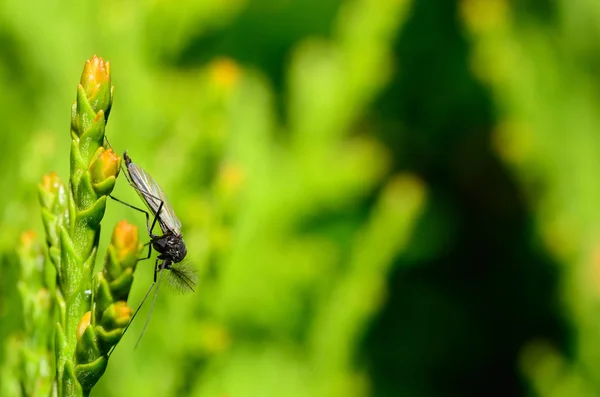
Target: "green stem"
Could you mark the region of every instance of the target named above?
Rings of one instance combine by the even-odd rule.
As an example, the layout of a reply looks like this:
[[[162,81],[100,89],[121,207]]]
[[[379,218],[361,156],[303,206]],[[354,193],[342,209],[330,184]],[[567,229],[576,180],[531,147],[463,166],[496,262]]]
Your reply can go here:
[[[90,375],[86,366],[90,362],[81,362],[76,355],[77,344],[79,335],[78,327],[91,308],[92,286],[92,274],[100,233],[100,223],[105,212],[106,196],[113,188],[119,168],[120,160],[111,150],[104,147],[104,133],[108,115],[112,106],[113,88],[110,83],[110,64],[94,56],[91,60],[87,61],[77,91],[77,98],[72,108],[71,131],[70,177],[67,198],[66,222],[62,222],[55,231],[60,242],[60,260],[54,260],[57,267],[57,283],[56,300],[60,309],[59,321],[56,327],[56,355],[58,378],[58,391],[60,396],[77,396],[88,395],[91,387],[88,381]],[[96,368],[94,372],[99,379],[106,365],[100,369]]]

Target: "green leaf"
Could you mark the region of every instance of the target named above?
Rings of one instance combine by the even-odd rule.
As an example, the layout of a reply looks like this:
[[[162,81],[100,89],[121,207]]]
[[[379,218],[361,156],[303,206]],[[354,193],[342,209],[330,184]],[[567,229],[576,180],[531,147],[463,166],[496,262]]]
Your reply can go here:
[[[99,225],[103,217],[105,211],[106,205],[106,196],[101,196],[96,202],[91,205],[88,209],[80,211],[77,215],[77,219],[80,223],[81,227],[86,227],[89,229],[96,229]]]
[[[120,300],[127,300],[133,281],[133,269],[127,267],[120,276],[115,280],[110,283],[110,288],[112,292],[113,297],[115,301]]]
[[[116,181],[116,177],[112,176],[101,182],[92,184],[93,188],[97,195],[107,195],[111,193],[114,188]]]
[[[83,86],[78,85],[77,89],[76,110],[76,117],[75,115],[76,123],[76,127],[75,131],[83,133],[90,128],[93,123],[97,113],[93,109],[88,100]]]
[[[95,335],[94,331],[92,326],[88,326],[77,342],[76,351],[76,361],[78,365],[82,363],[89,363],[95,360],[100,354],[98,347],[96,346]]]
[[[64,370],[62,378],[62,397],[81,397],[83,393],[82,387],[78,381],[78,377],[76,376],[76,372],[73,368],[72,360],[68,360],[64,366]]]
[[[95,297],[96,309],[97,312],[102,313],[114,300],[112,296],[111,290],[107,281],[100,273],[96,276],[99,277],[97,284],[96,295]]]
[[[110,348],[118,343],[122,337],[123,329],[120,328],[109,331],[105,330],[103,326],[96,326],[95,331],[97,339],[98,346],[102,354],[106,354],[110,349]]]
[[[108,362],[106,358],[103,356],[90,363],[76,365],[75,370],[76,375],[77,379],[83,390],[88,391],[95,385],[105,372]]]

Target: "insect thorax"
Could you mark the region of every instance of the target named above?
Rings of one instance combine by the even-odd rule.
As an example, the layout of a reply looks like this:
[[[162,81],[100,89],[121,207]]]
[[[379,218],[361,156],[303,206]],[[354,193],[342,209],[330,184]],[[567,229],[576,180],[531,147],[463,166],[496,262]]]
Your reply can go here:
[[[156,251],[160,253],[159,258],[162,259],[168,259],[176,263],[182,261],[185,257],[187,253],[187,248],[184,241],[182,237],[171,234],[166,234],[152,240],[153,247]]]

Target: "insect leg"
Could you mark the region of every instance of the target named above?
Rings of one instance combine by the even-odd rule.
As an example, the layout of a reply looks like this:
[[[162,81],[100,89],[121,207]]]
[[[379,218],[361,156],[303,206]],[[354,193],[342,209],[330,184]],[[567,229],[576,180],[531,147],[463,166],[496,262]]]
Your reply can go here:
[[[128,179],[127,179],[131,187],[138,191],[139,193],[143,195],[147,198],[150,198],[159,202],[160,202],[159,206],[154,217],[152,224],[149,230],[149,234],[152,238],[156,236],[152,234],[152,231],[155,225],[157,220],[159,217],[164,204],[164,201],[157,197],[144,190],[141,189],[134,184]]]
[[[147,318],[143,329],[135,345],[134,349],[136,349],[145,333],[150,321],[154,306],[157,296],[160,285],[160,283],[164,275],[161,275],[156,286],[151,304]]]
[[[150,224],[149,217],[149,213],[146,211],[140,208],[136,207],[117,198],[109,194],[109,197],[114,200],[120,203],[145,214],[147,227],[147,230],[150,237],[156,237],[152,232],[152,228],[149,227],[149,222]],[[155,216],[154,222],[156,221],[156,217]]]
[[[141,308],[145,302],[145,301],[156,284],[153,282],[148,290],[140,304],[138,306],[130,320],[127,325],[124,329],[121,335],[121,339],[123,337],[126,332],[136,316]],[[108,359],[109,358],[116,347],[116,345],[114,345],[110,350],[107,355]]]
[[[151,257],[152,247],[152,241],[149,242],[143,245],[145,246],[143,247],[148,246],[148,253],[146,257],[142,258],[138,258],[138,262],[141,261],[149,259]]]
[[[123,162],[120,163],[120,168],[125,176],[125,177],[132,186],[133,186],[132,182],[130,178],[123,165]],[[105,134],[104,138],[104,142],[105,141],[109,148],[114,150],[108,139]]]
[[[110,149],[112,149],[112,146],[109,141],[107,137],[106,136],[105,134],[104,139],[104,140]]]
[[[159,215],[163,207],[164,203],[161,199],[161,202],[157,211],[157,213],[154,219],[152,224],[151,229],[153,229],[155,225]]]
[[[158,264],[159,258],[157,258],[155,263],[154,272],[154,282],[156,282],[157,278],[157,274],[159,271],[159,266]]]

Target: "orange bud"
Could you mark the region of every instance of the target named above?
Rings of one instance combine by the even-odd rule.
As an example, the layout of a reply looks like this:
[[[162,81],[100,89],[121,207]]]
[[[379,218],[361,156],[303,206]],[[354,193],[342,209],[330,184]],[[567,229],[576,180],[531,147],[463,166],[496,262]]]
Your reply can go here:
[[[42,185],[43,189],[53,194],[58,194],[60,188],[63,186],[61,181],[57,173],[53,171],[50,173],[43,176]]]
[[[119,261],[126,265],[132,266],[137,262],[137,258],[140,248],[138,230],[137,226],[131,224],[124,220],[122,220],[115,227],[112,239],[112,244],[114,245],[117,255]]]
[[[88,98],[93,98],[97,95],[103,83],[110,87],[111,80],[110,73],[110,63],[103,60],[104,59],[95,55],[91,59],[86,61],[80,82],[84,89]]]
[[[34,231],[26,231],[21,234],[20,239],[20,243],[17,248],[17,252],[21,260],[21,278],[33,289],[41,288],[40,284],[43,280],[43,253],[41,245]]]
[[[112,176],[116,177],[118,174],[120,166],[120,157],[111,149],[105,149],[101,147],[94,157],[90,166],[91,177],[93,183],[99,183],[107,179]]]
[[[117,301],[114,305],[115,314],[117,322],[127,322],[131,319],[133,312],[131,308],[129,307],[125,301]]]
[[[40,187],[40,197],[42,206],[55,213],[57,205],[66,205],[66,190],[64,185],[57,174],[54,172],[44,175]]]
[[[88,311],[82,317],[77,327],[76,333],[76,337],[78,341],[79,340],[87,328],[90,324],[91,320],[91,313],[92,312]]]

